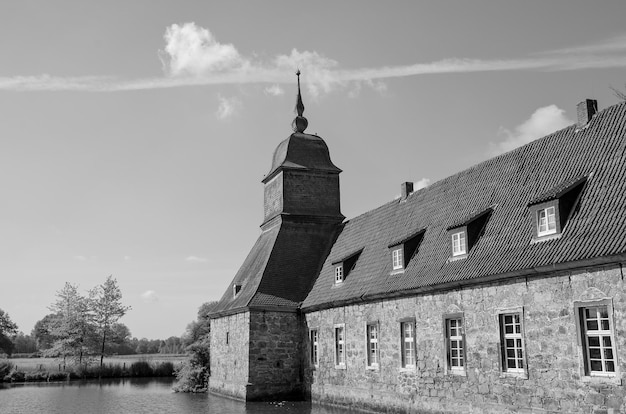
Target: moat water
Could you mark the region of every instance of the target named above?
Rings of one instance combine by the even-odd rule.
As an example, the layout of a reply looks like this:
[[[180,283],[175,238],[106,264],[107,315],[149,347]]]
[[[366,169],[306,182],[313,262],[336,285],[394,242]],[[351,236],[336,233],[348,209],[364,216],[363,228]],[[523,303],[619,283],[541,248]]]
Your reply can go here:
[[[110,414],[123,414],[127,413],[138,414],[148,413],[189,414],[202,413],[225,414],[250,414],[254,413],[265,414],[347,414],[355,411],[317,405],[304,402],[278,402],[246,403],[210,394],[173,393],[172,389],[173,379],[118,379],[120,380],[78,381],[55,383],[32,383],[13,385],[0,383],[0,414],[34,414],[38,413],[55,414],[82,414],[87,413]]]

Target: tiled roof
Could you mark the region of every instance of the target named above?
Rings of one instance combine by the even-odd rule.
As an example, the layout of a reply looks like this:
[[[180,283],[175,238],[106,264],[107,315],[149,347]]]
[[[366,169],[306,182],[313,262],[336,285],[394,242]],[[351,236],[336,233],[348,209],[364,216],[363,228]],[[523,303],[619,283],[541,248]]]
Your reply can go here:
[[[234,297],[232,288],[227,290],[211,313],[213,317],[223,314],[240,311],[250,307],[263,308],[278,307],[296,310],[310,290],[313,282],[319,273],[322,263],[327,256],[335,234],[336,224],[313,225],[300,222],[295,223],[283,219],[261,234],[230,285],[237,284],[241,285],[241,291]]]
[[[573,125],[512,151],[481,163],[411,194],[405,201],[395,200],[346,222],[321,270],[320,274],[302,306],[304,310],[334,306],[343,303],[393,295],[412,290],[435,289],[439,286],[461,285],[480,279],[503,277],[520,271],[626,253],[626,103],[621,103],[597,113],[587,127],[579,130]],[[588,177],[577,208],[568,221],[560,237],[532,244],[533,226],[528,204],[546,195],[553,196],[584,175]],[[447,229],[489,206],[497,205],[486,222],[482,233],[464,260],[451,261]],[[391,274],[390,242],[422,228],[426,229],[418,250],[403,273]],[[343,257],[359,249],[363,250],[350,276],[338,288],[334,282],[334,271],[331,258]]]
[[[559,184],[553,188],[536,197],[528,203],[529,206],[538,204],[540,203],[558,198],[568,191],[585,181],[587,177],[583,176],[567,180],[564,182]]]
[[[279,144],[274,152],[272,166],[264,181],[272,176],[275,171],[282,167],[297,169],[310,169],[337,172],[342,171],[333,164],[330,158],[328,147],[322,138],[316,135],[295,132]]]

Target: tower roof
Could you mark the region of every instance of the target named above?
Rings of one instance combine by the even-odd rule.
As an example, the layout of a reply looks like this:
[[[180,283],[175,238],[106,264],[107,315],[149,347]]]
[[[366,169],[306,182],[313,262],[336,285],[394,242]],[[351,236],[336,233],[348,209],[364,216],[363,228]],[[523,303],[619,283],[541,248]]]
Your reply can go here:
[[[263,181],[266,182],[273,177],[278,170],[286,168],[291,169],[307,169],[338,173],[342,171],[333,164],[330,158],[329,150],[325,142],[320,136],[303,133],[308,125],[307,119],[303,116],[304,108],[300,88],[300,71],[296,72],[298,79],[298,90],[296,106],[297,115],[292,123],[294,132],[285,140],[280,143],[274,152],[272,166],[269,172]]]

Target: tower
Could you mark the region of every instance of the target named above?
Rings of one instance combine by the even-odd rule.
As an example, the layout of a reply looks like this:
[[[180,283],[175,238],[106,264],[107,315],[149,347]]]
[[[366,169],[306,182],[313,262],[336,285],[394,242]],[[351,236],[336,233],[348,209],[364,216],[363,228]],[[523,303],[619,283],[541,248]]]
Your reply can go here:
[[[304,133],[308,123],[305,117],[298,73],[297,115],[292,124],[294,132],[277,146],[273,156],[271,169],[264,179],[264,217],[261,227],[261,234],[221,299],[210,315],[211,321],[211,372],[209,387],[211,391],[247,400],[257,400],[267,398],[301,399],[303,392],[303,372],[301,359],[303,326],[299,308],[314,283],[335,239],[338,230],[344,218],[340,211],[339,175],[341,170],[332,163],[326,143],[318,136]]]

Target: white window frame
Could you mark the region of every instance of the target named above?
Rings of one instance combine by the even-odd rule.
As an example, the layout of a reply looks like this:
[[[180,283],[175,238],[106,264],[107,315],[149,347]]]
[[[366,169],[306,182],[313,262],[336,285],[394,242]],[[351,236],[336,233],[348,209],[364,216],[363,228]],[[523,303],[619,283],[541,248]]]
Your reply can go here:
[[[366,341],[367,361],[367,365],[368,369],[378,369],[380,361],[379,346],[379,341],[380,331],[378,323],[368,323],[366,326]]]
[[[334,351],[335,359],[335,369],[346,369],[345,336],[345,324],[335,324],[334,327],[334,335],[335,353]]]
[[[448,374],[461,375],[466,376],[466,354],[467,356],[466,348],[467,344],[466,343],[464,331],[464,318],[462,314],[451,314],[444,317],[446,369]]]
[[[400,270],[404,268],[404,256],[403,247],[402,245],[398,247],[397,247],[392,250],[392,269],[395,270]]]
[[[523,328],[523,312],[503,312],[498,315],[500,327],[501,355],[501,369],[503,373],[526,374],[527,370],[526,355]],[[509,366],[509,361],[513,361],[514,367]]]
[[[401,366],[405,369],[416,369],[416,350],[415,331],[416,325],[414,320],[400,321],[401,345]]]
[[[544,208],[537,210],[537,236],[540,237],[557,233],[556,212],[556,207],[554,205]],[[544,230],[541,228],[544,227]]]
[[[315,367],[319,367],[319,332],[317,328],[310,330],[309,334],[310,344],[310,360],[311,364]]]
[[[580,333],[583,344],[584,351],[583,356],[586,376],[595,377],[613,377],[617,376],[618,365],[613,328],[612,307],[604,303],[590,303],[578,308],[581,325]],[[592,366],[594,362],[600,362],[601,370],[594,370]],[[597,338],[597,344],[591,341],[592,338]],[[588,329],[595,324],[598,329]],[[613,356],[607,358],[607,350]],[[596,355],[595,350],[599,350],[599,359]]]
[[[452,256],[458,256],[466,254],[467,249],[466,246],[467,245],[466,241],[467,241],[466,233],[464,230],[456,232],[451,235],[452,247]]]
[[[335,268],[335,283],[338,284],[343,282],[344,280],[344,272],[343,263],[339,263],[341,264],[337,264]]]

